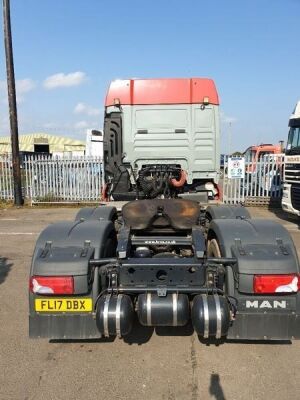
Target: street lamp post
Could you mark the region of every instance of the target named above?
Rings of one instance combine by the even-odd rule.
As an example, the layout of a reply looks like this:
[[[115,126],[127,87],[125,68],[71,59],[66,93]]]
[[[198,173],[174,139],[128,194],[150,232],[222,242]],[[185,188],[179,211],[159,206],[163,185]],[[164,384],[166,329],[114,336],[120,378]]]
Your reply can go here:
[[[230,120],[229,124],[228,133],[228,154],[230,157],[231,153],[231,149],[232,135],[232,123]]]

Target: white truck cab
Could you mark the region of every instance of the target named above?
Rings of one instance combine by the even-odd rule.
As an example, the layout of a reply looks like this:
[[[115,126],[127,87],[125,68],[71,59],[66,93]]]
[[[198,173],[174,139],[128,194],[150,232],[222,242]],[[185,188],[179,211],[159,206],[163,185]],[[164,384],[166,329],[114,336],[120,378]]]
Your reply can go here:
[[[285,155],[284,162],[284,184],[282,202],[282,209],[288,212],[300,216],[300,101],[298,101],[294,110],[289,120],[289,132]]]

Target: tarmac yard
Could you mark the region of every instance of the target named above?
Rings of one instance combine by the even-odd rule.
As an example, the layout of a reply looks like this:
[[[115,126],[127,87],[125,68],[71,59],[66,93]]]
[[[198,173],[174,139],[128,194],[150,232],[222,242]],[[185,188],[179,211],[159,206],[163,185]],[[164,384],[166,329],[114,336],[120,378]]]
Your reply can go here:
[[[32,253],[38,234],[50,223],[65,219],[73,219],[78,209],[73,208],[33,208],[0,210],[0,393],[0,400],[69,399],[100,400],[104,399],[141,400],[197,400],[214,399],[219,400],[258,399],[300,399],[300,340],[289,343],[244,343],[226,342],[218,346],[205,344],[199,340],[190,327],[171,329],[147,329],[137,325],[127,338],[114,340],[50,342],[46,339],[38,340],[28,339],[28,279]],[[290,232],[300,255],[300,236],[299,221],[293,217],[289,217],[280,211],[273,212],[262,208],[250,209],[253,217],[274,219],[283,224]]]

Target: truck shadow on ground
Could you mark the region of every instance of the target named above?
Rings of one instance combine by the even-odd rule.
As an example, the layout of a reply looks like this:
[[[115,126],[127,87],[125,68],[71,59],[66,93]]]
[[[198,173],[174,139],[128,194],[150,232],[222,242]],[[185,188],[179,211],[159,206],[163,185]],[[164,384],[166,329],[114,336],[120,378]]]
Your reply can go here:
[[[138,321],[136,317],[133,328],[130,334],[127,335],[123,338],[124,342],[130,345],[135,344],[141,345],[147,343],[151,338],[154,333],[159,336],[189,336],[193,335],[194,331],[191,321],[186,325],[182,327],[152,327],[142,326]]]
[[[218,346],[226,344],[244,344],[265,345],[291,345],[293,341],[289,340],[262,340],[230,339],[224,338],[218,339],[209,338],[211,339],[205,339],[203,338],[198,336],[198,339],[200,343],[205,345],[208,346]]]
[[[130,333],[122,338],[125,344],[131,345],[135,344],[140,345],[147,344],[145,343],[149,342],[154,332],[159,336],[191,336],[195,333],[191,322],[185,326],[181,327],[149,327],[141,325],[136,317],[134,321],[132,329]],[[114,336],[108,338],[90,339],[52,339],[48,341],[51,343],[111,343],[118,339]]]
[[[6,279],[9,273],[11,268],[13,265],[12,263],[8,263],[8,259],[4,257],[0,256],[0,284],[2,284]]]
[[[268,208],[268,210],[272,213],[279,219],[282,221],[293,223],[297,226],[300,231],[300,217],[297,216],[289,213],[284,212],[281,208],[277,207],[272,207],[271,204]]]

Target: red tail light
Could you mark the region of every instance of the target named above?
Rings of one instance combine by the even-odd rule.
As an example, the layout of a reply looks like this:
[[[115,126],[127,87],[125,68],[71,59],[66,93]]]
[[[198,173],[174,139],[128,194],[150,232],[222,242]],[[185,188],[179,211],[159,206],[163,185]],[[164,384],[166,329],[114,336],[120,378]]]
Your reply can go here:
[[[74,294],[74,281],[73,277],[67,276],[34,276],[30,278],[30,291],[36,294],[59,295],[63,295]]]
[[[286,293],[291,293],[296,292],[300,290],[300,279],[299,275],[295,274],[286,274],[284,275],[258,275],[254,276],[253,287],[254,293],[263,294]]]

